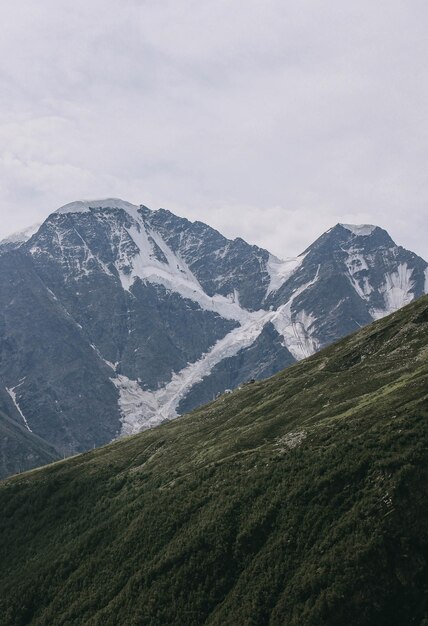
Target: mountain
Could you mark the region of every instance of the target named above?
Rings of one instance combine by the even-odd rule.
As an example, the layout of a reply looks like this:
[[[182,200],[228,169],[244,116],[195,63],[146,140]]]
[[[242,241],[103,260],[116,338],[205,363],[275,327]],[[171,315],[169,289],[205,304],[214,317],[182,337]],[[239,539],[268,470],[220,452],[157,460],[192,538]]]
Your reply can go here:
[[[366,327],[267,380],[246,385],[181,418],[91,452],[7,480],[0,484],[0,621],[1,625],[120,624],[239,626],[344,626],[423,626],[427,623],[428,551],[428,297],[423,297],[397,312]]]
[[[36,232],[40,226],[40,223],[36,223],[20,231],[11,234],[7,237],[1,240],[0,241],[0,254],[7,251],[18,248],[25,242],[29,240],[32,235]]]
[[[48,445],[45,441],[22,426],[13,418],[4,413],[0,409],[0,476],[7,476],[26,471],[35,467],[42,466],[57,460],[59,457],[58,453],[53,447]]]
[[[58,452],[30,430],[16,404],[14,389],[7,389],[0,383],[0,476],[6,476],[20,472],[55,461],[59,458]]]
[[[282,261],[262,249],[239,238],[231,241],[202,222],[191,222],[162,209],[155,211],[114,198],[100,201],[70,203],[49,216],[29,240],[0,254],[0,384],[14,393],[16,420],[54,447],[61,456],[90,449],[125,434],[135,433],[188,411],[249,380],[265,378],[307,356],[360,327],[395,310],[427,291],[427,262],[395,244],[381,227],[338,225],[328,231],[298,257]]]

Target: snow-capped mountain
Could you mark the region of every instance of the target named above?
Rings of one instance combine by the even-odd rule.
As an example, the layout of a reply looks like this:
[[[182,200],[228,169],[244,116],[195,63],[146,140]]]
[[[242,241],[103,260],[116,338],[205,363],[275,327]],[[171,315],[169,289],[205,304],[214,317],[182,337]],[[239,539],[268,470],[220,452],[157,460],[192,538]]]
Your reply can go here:
[[[249,380],[266,377],[360,327],[400,307],[428,291],[427,262],[397,245],[380,227],[339,224],[328,231],[297,258],[279,260],[272,254],[239,238],[232,241],[202,222],[191,222],[162,209],[154,211],[115,199],[68,204],[51,215],[28,241],[0,255],[0,388],[0,410],[64,453],[86,450],[123,434],[130,434],[173,417]]]
[[[18,247],[23,243],[29,240],[30,237],[37,231],[40,226],[40,223],[36,223],[20,231],[15,232],[0,241],[0,254],[2,253]]]

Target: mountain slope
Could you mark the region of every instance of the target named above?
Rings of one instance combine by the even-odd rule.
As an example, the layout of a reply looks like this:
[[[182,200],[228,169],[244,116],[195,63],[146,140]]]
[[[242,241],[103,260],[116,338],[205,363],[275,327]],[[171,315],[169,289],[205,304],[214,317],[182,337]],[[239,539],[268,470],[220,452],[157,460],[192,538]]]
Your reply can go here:
[[[19,248],[22,244],[29,240],[33,234],[37,231],[40,226],[40,222],[32,225],[21,231],[15,232],[0,241],[0,254],[15,249]]]
[[[0,409],[0,478],[6,477],[13,474],[26,471],[35,467],[47,464],[59,459],[60,455],[53,447],[48,445],[45,441],[32,433],[2,411]]]
[[[74,202],[51,214],[32,237],[14,250],[0,254],[0,306],[3,313],[0,323],[0,375],[8,389],[17,389],[17,401],[32,430],[64,454],[79,452],[107,442],[120,435],[133,434],[208,402],[225,390],[235,388],[249,380],[266,377],[422,295],[427,289],[427,262],[395,244],[384,230],[374,226],[338,225],[323,235],[299,257],[283,261],[239,238],[232,241],[201,222],[191,222],[162,209],[155,211],[117,199]]]
[[[0,478],[28,470],[57,460],[60,456],[58,451],[32,432],[17,401],[18,390],[14,388],[9,388],[0,379]]]
[[[0,324],[0,380],[4,385],[5,390],[12,390],[21,417],[17,416],[19,423],[25,422],[30,430],[67,455],[74,450],[82,451],[110,440],[118,434],[120,422],[119,410],[117,405],[118,393],[109,380],[111,369],[99,357],[82,329],[38,275],[30,259],[18,251],[0,256],[0,309],[2,313]],[[104,413],[106,406],[110,406],[109,411]]]
[[[428,297],[423,298],[265,381],[247,385],[182,418],[95,451],[5,481],[0,488],[0,587],[0,624],[143,624],[341,626],[345,623],[361,626],[420,626],[428,619],[426,593],[428,586],[428,357]]]

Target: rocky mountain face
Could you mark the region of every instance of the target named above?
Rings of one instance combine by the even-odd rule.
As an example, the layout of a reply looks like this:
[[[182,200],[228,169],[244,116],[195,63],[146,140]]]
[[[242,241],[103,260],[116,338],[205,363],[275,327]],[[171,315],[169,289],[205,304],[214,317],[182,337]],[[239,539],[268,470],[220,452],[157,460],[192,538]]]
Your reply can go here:
[[[373,226],[335,225],[297,258],[280,260],[267,251],[239,239],[229,240],[205,224],[186,220],[164,210],[153,211],[115,199],[101,201],[71,203],[50,216],[28,241],[0,248],[0,385],[13,406],[9,414],[27,430],[55,447],[61,456],[98,446],[124,434],[131,434],[186,412],[251,379],[264,378],[419,297],[427,291],[428,273],[426,261],[395,244],[383,229]]]
[[[0,410],[0,476],[4,477],[14,474],[26,471],[30,469],[51,463],[59,459],[59,453],[42,439],[29,431],[14,418],[12,418]]]

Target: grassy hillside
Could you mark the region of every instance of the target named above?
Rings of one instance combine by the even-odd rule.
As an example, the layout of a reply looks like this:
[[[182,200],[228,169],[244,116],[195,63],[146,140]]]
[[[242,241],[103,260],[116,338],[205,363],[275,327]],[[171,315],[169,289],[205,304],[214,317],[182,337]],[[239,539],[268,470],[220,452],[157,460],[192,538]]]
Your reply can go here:
[[[100,449],[0,482],[0,624],[160,625],[259,626],[427,625],[428,573],[428,301],[428,296],[266,381],[247,386],[169,424]]]

